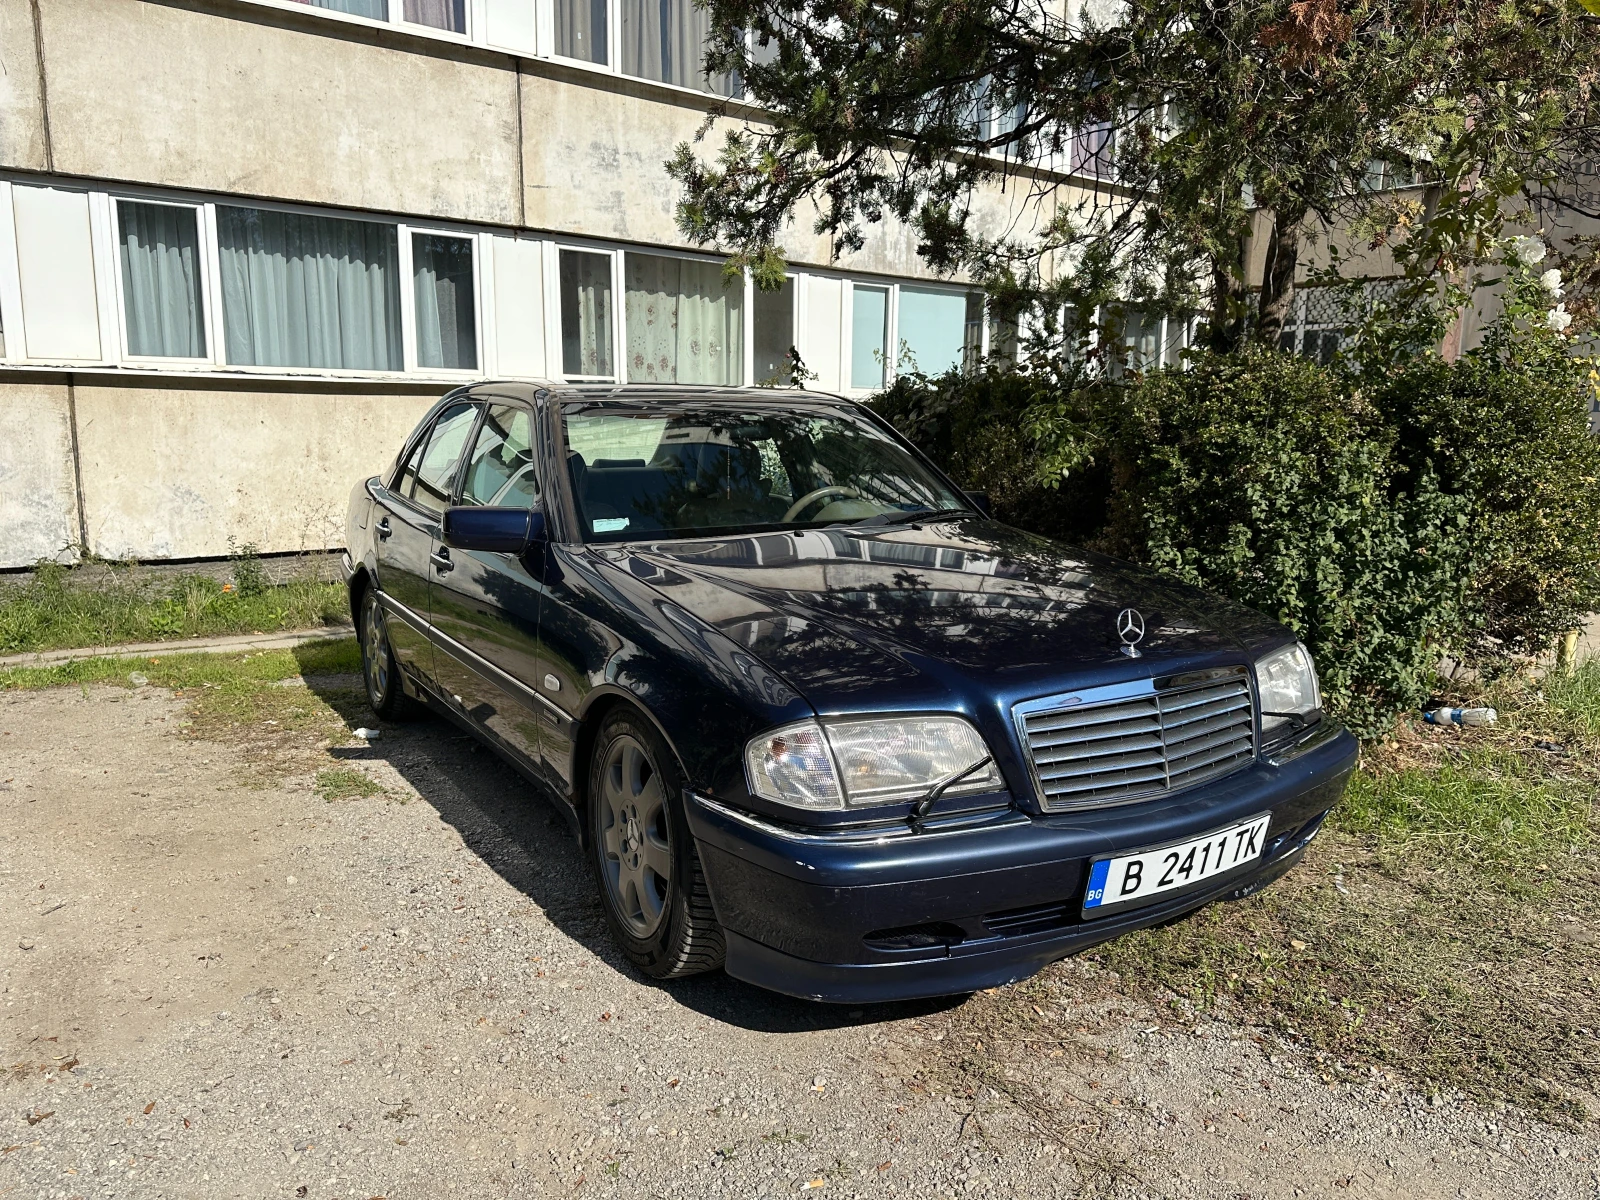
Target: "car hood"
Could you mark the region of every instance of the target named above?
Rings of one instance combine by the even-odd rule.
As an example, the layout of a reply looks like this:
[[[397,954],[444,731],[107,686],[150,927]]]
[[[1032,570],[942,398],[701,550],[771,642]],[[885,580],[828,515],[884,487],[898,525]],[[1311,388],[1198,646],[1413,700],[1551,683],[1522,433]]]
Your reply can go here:
[[[966,709],[977,693],[990,700],[1128,679],[1247,658],[1288,631],[1249,610],[1128,563],[1037,537],[987,519],[963,516],[910,527],[817,530],[593,548],[699,620],[716,628],[787,679],[821,712],[945,703]],[[1138,610],[1146,629],[1137,659],[1121,653],[1117,615],[1126,607]]]

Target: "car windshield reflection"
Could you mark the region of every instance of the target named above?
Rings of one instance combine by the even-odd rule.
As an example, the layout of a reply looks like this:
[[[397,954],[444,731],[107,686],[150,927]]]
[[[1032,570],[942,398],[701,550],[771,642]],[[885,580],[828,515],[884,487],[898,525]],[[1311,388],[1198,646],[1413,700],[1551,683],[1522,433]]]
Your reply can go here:
[[[845,408],[813,407],[786,409],[709,402],[643,406],[619,401],[563,404],[562,416],[573,495],[585,540],[605,542],[660,536],[687,536],[828,527],[890,525],[930,516],[972,512],[971,505],[905,448],[868,419]]]

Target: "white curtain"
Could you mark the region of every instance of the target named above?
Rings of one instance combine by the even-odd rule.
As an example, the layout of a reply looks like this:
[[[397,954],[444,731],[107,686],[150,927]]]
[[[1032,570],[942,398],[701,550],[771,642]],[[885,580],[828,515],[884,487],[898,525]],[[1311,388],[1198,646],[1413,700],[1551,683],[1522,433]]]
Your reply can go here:
[[[460,33],[466,33],[464,0],[404,0],[404,19],[409,22]]]
[[[612,376],[614,372],[612,346],[611,262],[608,255],[562,249],[560,259],[563,354],[563,372],[570,376]]]
[[[607,36],[607,0],[554,0],[555,54],[588,62],[603,64],[608,63]]]
[[[205,357],[205,344],[196,210],[190,208],[119,201],[120,255],[129,349],[131,355],[184,358]]]
[[[737,78],[729,73],[708,79],[704,70],[705,44],[709,34],[709,14],[690,0],[621,0],[622,71],[627,74],[724,95],[736,95],[740,89]]]
[[[470,370],[477,368],[472,243],[468,239],[419,234],[413,234],[413,260],[418,366]]]
[[[312,6],[348,14],[362,16],[381,21],[388,21],[386,0],[307,0]]]
[[[626,256],[625,317],[629,382],[680,383],[734,385],[743,383],[743,282],[725,286],[720,265],[630,252]]]
[[[226,353],[229,364],[401,371],[402,357],[397,228],[393,225],[226,206],[217,206]]]

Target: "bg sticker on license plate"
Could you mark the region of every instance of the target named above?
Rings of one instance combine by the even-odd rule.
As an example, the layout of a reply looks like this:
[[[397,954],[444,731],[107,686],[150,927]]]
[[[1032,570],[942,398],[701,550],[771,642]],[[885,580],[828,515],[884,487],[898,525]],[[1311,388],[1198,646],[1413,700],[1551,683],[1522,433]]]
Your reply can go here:
[[[1127,855],[1096,860],[1092,864],[1084,904],[1085,911],[1118,906],[1194,885],[1259,859],[1263,853],[1271,814],[1262,814],[1245,823],[1212,832],[1197,839]]]

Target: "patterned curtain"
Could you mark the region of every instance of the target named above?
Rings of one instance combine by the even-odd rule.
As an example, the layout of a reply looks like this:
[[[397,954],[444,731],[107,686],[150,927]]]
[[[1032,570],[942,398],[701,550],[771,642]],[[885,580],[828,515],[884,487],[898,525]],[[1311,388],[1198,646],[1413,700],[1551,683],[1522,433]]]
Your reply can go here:
[[[682,383],[733,385],[743,383],[743,285],[725,285],[720,265],[667,257],[627,253],[625,315],[629,382]]]

